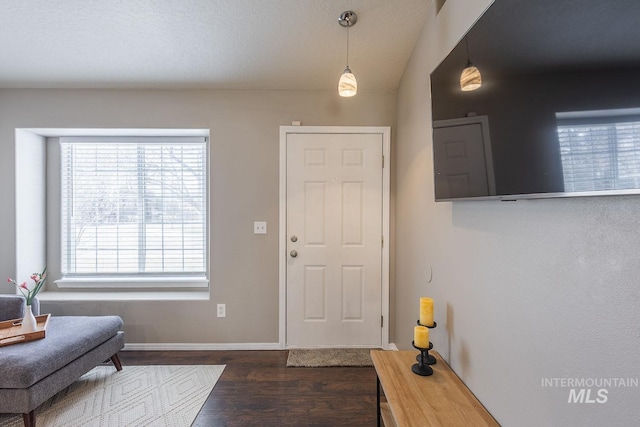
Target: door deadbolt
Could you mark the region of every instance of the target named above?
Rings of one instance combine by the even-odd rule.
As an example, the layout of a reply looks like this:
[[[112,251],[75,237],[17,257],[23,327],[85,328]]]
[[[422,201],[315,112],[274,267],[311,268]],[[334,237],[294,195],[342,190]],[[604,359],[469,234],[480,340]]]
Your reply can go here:
[[[298,254],[296,250],[292,250],[290,253],[290,256],[294,258],[297,257]]]
[[[293,242],[297,242],[298,238],[296,237],[298,236],[292,235],[290,239],[292,243]]]

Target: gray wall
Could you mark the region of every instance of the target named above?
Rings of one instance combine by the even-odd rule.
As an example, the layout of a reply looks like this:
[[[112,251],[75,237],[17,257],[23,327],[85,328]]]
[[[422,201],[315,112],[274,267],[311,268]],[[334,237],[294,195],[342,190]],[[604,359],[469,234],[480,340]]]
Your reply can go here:
[[[299,120],[305,125],[395,126],[396,110],[396,91],[368,93],[363,90],[356,98],[342,99],[334,92],[315,91],[105,90],[0,90],[0,200],[5,201],[5,208],[0,210],[0,277],[16,277],[15,203],[15,128],[206,128],[211,130],[210,170],[211,225],[211,297],[209,301],[153,301],[43,302],[43,311],[55,314],[117,314],[123,316],[128,343],[278,343],[278,231],[279,125],[290,125],[292,120]],[[252,234],[254,220],[267,220],[269,233],[265,236]],[[216,303],[226,303],[227,318],[216,318]],[[5,280],[0,285],[0,293],[14,292]],[[30,208],[43,209],[44,204],[37,201]]]
[[[448,0],[437,16],[433,7],[398,89],[398,126],[396,134],[396,314],[392,333],[399,348],[407,349],[411,347],[412,329],[418,316],[419,296],[432,296],[435,301],[435,317],[439,326],[431,332],[433,345],[501,424],[507,426],[623,426],[640,425],[640,387],[593,387],[592,400],[599,388],[608,388],[607,403],[568,403],[570,387],[542,387],[543,378],[640,378],[640,278],[640,196],[604,197],[516,201],[434,202],[429,74],[491,1]]]

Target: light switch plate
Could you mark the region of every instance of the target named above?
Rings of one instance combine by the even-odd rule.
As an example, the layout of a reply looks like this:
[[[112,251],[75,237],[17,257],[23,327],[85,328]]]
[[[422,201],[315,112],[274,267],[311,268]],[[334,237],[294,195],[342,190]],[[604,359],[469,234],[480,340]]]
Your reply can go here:
[[[267,225],[266,221],[258,221],[254,222],[254,234],[267,234]]]

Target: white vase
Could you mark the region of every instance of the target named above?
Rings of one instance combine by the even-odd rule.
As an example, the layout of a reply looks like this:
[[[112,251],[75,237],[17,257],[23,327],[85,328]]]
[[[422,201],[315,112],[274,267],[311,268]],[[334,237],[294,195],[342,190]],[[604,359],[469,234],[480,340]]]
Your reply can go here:
[[[36,331],[37,327],[37,323],[34,315],[33,314],[31,305],[26,305],[20,331],[23,332],[32,332]]]

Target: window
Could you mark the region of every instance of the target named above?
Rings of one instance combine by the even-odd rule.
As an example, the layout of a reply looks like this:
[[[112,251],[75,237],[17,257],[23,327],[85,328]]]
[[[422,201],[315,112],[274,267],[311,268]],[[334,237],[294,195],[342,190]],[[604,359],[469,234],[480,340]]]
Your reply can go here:
[[[62,137],[61,143],[61,270],[64,279],[83,277],[114,278],[123,277],[143,280],[145,276],[174,278],[205,277],[207,264],[207,156],[206,137]]]
[[[590,117],[568,120],[560,120],[557,128],[562,162],[565,191],[619,190],[640,188],[640,129],[640,118],[636,115],[622,116],[610,116]]]

